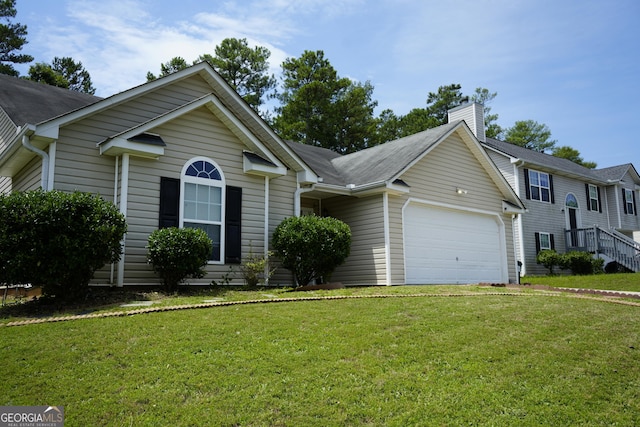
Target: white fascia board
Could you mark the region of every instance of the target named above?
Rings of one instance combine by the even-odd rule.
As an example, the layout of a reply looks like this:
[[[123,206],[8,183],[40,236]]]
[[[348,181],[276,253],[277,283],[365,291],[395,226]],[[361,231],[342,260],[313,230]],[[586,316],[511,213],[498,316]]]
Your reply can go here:
[[[298,171],[297,174],[297,180],[298,184],[314,184],[318,183],[318,178],[316,174],[310,171],[311,170],[303,169],[305,170]]]
[[[164,147],[156,145],[145,144],[138,142],[130,141],[124,138],[115,138],[109,140],[104,143],[99,145],[100,149],[100,154],[103,155],[117,156],[124,153],[128,153],[135,156],[153,159],[157,159],[164,154]]]
[[[272,166],[253,162],[245,156],[243,156],[243,169],[244,173],[253,175],[264,176],[268,177],[273,178],[286,175],[287,171],[285,167],[279,166]]]

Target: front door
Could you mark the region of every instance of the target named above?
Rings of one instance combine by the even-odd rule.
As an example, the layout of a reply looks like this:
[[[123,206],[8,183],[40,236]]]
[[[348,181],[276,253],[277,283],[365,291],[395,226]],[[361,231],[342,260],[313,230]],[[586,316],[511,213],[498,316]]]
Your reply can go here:
[[[579,206],[576,198],[574,194],[569,193],[565,200],[565,206],[567,218],[567,227],[570,231],[568,239],[568,246],[575,247],[582,246],[580,241],[584,240],[584,236],[582,236],[578,230],[579,226],[579,222],[578,217]]]

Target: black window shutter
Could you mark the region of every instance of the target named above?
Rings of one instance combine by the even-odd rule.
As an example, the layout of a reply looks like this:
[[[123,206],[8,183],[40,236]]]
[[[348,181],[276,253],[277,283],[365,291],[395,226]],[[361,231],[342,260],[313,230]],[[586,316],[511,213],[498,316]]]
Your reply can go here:
[[[622,196],[624,212],[625,214],[629,213],[627,211],[627,206],[626,193],[624,187],[622,190]]]
[[[585,183],[585,187],[587,203],[587,210],[590,211],[591,209],[591,198],[589,188],[589,184]]]
[[[159,228],[174,227],[178,227],[179,223],[179,216],[180,184],[180,180],[175,178],[161,177],[160,182],[159,220]]]
[[[556,250],[555,249],[554,234],[550,234],[550,245],[552,250]]]
[[[526,167],[524,170],[523,168],[524,173],[524,177],[525,189],[526,199],[530,199],[530,188],[529,175],[529,171]]]
[[[601,196],[600,189],[601,188],[597,187],[598,205],[599,212],[602,213],[602,207]]]
[[[633,191],[632,194],[633,200],[634,214],[636,217],[638,213],[638,209],[636,203],[635,191]]]
[[[553,180],[553,176],[549,174],[550,195],[550,200],[553,205],[555,202],[554,191]]]
[[[539,253],[541,249],[540,248],[540,236],[538,232],[536,232],[535,235],[536,255],[537,254]]]
[[[226,201],[225,214],[226,218],[225,231],[225,263],[233,264],[237,264],[241,263],[241,217],[242,195],[242,188],[238,187],[226,186]]]

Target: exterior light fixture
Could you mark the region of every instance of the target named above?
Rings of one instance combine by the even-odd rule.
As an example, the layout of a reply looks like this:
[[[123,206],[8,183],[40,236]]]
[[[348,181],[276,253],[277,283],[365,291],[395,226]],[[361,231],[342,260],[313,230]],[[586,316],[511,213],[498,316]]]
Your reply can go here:
[[[459,194],[466,194],[469,192],[465,189],[461,189],[463,188],[456,187],[456,193]]]

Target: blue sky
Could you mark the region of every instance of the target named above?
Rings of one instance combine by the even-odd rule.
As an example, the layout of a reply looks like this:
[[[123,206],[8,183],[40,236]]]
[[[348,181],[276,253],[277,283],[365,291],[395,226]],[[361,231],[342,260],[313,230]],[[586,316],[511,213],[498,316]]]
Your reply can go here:
[[[425,106],[428,93],[445,84],[460,83],[463,93],[471,95],[477,86],[499,93],[490,105],[501,126],[510,127],[518,120],[533,120],[547,125],[558,145],[569,145],[579,150],[584,158],[603,167],[632,162],[640,171],[640,144],[637,130],[640,119],[640,25],[640,3],[636,0],[447,0],[250,0],[244,1],[186,0],[62,0],[52,1],[18,0],[16,21],[28,26],[28,44],[22,49],[38,62],[50,62],[56,56],[71,56],[90,72],[98,96],[108,96],[145,82],[147,70],[157,74],[161,64],[178,55],[191,62],[204,53],[213,53],[216,45],[226,37],[246,38],[251,46],[262,45],[271,51],[271,68],[278,77],[281,62],[288,57],[298,57],[306,50],[322,50],[340,76],[373,83],[378,112],[389,107],[397,114],[405,114],[413,108]],[[27,74],[28,65],[17,67],[22,74]]]

